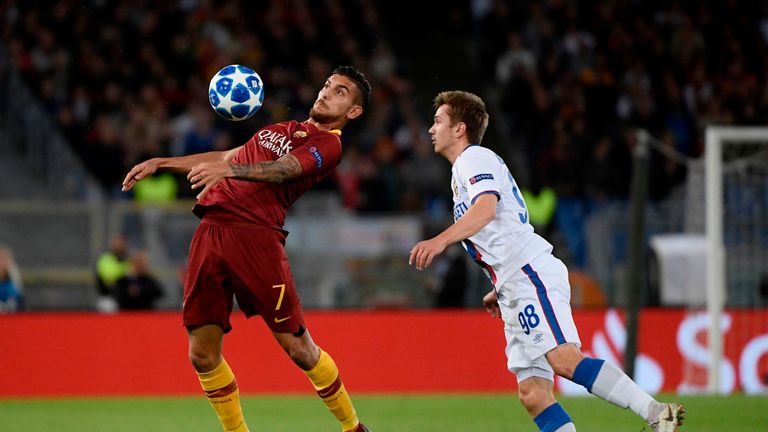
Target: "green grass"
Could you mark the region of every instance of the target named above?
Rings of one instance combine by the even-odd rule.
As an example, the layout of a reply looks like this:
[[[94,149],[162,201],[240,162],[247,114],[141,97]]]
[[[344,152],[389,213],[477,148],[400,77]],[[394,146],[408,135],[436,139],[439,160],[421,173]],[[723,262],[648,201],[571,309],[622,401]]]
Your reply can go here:
[[[36,399],[0,399],[0,430],[7,432],[33,432],[38,431],[141,432],[214,432],[220,429],[213,413],[203,396],[170,398]],[[374,432],[537,431],[514,395],[463,395],[419,395],[353,396],[361,418]],[[679,400],[685,405],[688,413],[683,432],[732,431],[765,431],[768,426],[768,397],[677,397],[664,395],[659,400]],[[260,396],[243,398],[243,406],[252,432],[313,431],[339,431],[336,422],[317,398],[309,396]],[[561,398],[561,402],[574,420],[579,432],[638,432],[644,429],[643,422],[629,411],[620,409],[593,397],[583,398]]]

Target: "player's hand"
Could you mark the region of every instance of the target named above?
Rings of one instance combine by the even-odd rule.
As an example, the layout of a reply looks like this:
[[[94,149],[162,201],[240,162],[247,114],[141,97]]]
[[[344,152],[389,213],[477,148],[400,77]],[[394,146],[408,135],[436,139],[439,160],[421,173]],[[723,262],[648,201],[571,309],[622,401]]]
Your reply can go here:
[[[122,183],[122,191],[129,191],[139,181],[154,174],[158,170],[159,160],[154,158],[135,165],[128,173]]]
[[[486,310],[490,313],[493,318],[500,318],[501,316],[500,309],[498,304],[497,297],[495,290],[492,290],[483,297],[483,303]]]
[[[432,239],[421,241],[414,246],[410,252],[409,261],[409,265],[415,265],[418,270],[424,270],[430,266],[435,256],[436,256],[443,252],[446,246],[444,243],[436,238],[432,238]]]
[[[215,185],[223,179],[233,175],[229,163],[224,161],[219,162],[209,162],[201,163],[193,167],[191,171],[188,173],[187,178],[190,181],[192,190],[203,187],[203,190],[197,195],[196,199],[200,199]]]

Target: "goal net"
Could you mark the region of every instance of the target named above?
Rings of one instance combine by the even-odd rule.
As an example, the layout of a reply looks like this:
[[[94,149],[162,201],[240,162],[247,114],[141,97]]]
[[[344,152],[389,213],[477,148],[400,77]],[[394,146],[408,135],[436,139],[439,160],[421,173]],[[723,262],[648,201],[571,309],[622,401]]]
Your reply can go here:
[[[709,127],[706,132],[706,145],[704,169],[705,189],[706,281],[709,352],[707,382],[708,393],[731,392],[737,381],[740,388],[748,393],[765,391],[768,387],[768,366],[768,336],[761,336],[767,326],[764,309],[768,306],[768,181],[768,127]],[[734,317],[724,312],[731,309],[743,311]],[[740,347],[737,359],[732,355],[736,346]],[[700,175],[693,174],[691,181],[696,181]]]
[[[649,145],[667,161],[672,161],[687,168],[686,181],[674,189],[665,200],[653,203],[646,225],[655,259],[651,266],[652,287],[658,288],[658,300],[661,305],[682,307],[685,315],[676,333],[676,344],[682,359],[681,377],[677,389],[679,393],[730,393],[736,391],[751,393],[768,393],[768,127],[709,127],[706,132],[705,155],[699,159],[691,159],[664,146],[660,140],[649,136]]]

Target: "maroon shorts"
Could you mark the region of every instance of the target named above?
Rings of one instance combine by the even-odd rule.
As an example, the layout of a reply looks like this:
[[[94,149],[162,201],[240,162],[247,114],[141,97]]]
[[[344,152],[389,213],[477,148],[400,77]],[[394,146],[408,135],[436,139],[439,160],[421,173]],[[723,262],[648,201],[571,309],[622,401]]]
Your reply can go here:
[[[293,333],[302,331],[304,327],[303,312],[295,286],[284,247],[285,236],[282,232],[258,227],[222,225],[204,219],[197,229],[191,242],[188,266],[184,287],[183,322],[186,327],[193,327],[208,324],[220,325],[226,333],[231,330],[230,317],[233,307],[233,295],[237,300],[238,305],[247,317],[260,314],[272,332]]]

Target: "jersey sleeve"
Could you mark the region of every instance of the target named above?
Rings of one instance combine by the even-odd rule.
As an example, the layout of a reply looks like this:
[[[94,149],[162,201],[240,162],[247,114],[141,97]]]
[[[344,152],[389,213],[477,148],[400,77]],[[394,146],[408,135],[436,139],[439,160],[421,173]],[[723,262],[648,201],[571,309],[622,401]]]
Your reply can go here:
[[[479,153],[465,154],[458,169],[462,181],[467,189],[467,194],[472,205],[478,197],[485,194],[493,194],[499,199],[501,198],[500,175],[498,168],[498,163],[495,159],[492,154]]]
[[[341,148],[341,144],[338,136],[329,133],[327,134],[321,134],[308,140],[304,145],[291,152],[291,153],[300,163],[302,168],[302,172],[301,176],[324,175],[337,166],[340,162],[342,153]]]

